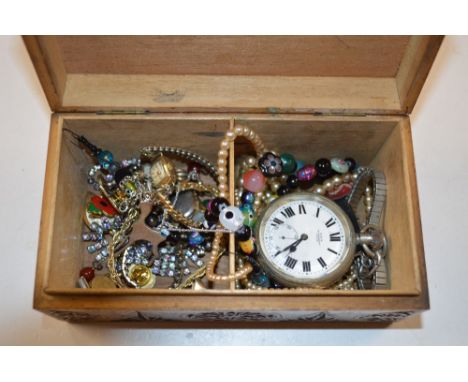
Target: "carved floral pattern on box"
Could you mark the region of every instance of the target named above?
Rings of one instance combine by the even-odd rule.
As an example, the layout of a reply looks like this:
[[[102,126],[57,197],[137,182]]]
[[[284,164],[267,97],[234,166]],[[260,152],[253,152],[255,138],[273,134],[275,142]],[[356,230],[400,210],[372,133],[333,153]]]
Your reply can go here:
[[[67,321],[128,321],[132,322],[145,321],[196,321],[200,322],[221,321],[276,322],[287,321],[312,322],[393,322],[407,317],[415,313],[411,311],[379,312],[329,312],[325,311],[307,312],[248,312],[244,311],[240,312],[227,311],[205,312],[105,312],[66,311],[55,310],[46,312],[50,315],[59,319]]]

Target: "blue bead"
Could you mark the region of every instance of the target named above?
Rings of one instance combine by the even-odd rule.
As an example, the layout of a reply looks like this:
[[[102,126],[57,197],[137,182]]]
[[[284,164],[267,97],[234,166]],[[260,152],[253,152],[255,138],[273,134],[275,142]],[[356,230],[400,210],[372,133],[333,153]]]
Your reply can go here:
[[[270,286],[270,281],[268,277],[265,273],[261,272],[255,272],[251,277],[251,281],[255,284],[262,287],[269,288]]]
[[[241,200],[242,204],[253,204],[255,200],[255,194],[249,191],[244,190],[241,196]]]
[[[188,240],[189,244],[189,245],[194,246],[198,245],[204,242],[204,238],[200,233],[196,232],[192,232],[189,236]]]
[[[102,151],[98,154],[97,158],[99,163],[104,169],[108,169],[112,163],[113,161],[113,155],[111,152],[107,151]]]
[[[300,160],[296,160],[296,171],[297,171],[304,167],[306,163],[305,162],[305,161]]]

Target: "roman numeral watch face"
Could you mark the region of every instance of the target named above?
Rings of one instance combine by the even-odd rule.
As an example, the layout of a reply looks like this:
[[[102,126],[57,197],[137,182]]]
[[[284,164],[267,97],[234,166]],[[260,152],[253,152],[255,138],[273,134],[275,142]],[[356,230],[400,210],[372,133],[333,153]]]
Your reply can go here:
[[[259,260],[270,275],[285,286],[294,287],[326,287],[338,281],[349,269],[353,260],[355,251],[355,234],[349,218],[336,203],[320,195],[302,192],[284,196],[276,200],[265,209],[257,224],[257,242],[259,246]]]

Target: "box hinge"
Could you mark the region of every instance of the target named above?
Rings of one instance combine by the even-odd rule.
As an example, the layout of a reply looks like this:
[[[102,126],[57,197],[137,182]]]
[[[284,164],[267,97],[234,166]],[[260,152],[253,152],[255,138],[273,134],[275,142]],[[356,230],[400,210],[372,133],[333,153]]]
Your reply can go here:
[[[340,111],[315,111],[311,113],[311,114],[315,116],[336,116],[357,117],[365,117],[370,115],[369,113],[363,112],[354,112],[344,111],[346,112]]]
[[[98,115],[143,115],[148,114],[151,112],[147,110],[102,110],[95,113]]]

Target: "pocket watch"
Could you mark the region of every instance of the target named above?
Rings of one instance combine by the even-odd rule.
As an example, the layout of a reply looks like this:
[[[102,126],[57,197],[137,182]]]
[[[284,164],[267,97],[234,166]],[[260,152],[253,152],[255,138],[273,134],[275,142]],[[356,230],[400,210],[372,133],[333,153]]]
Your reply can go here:
[[[356,255],[363,252],[358,250],[358,246],[364,246],[369,257],[378,257],[380,262],[382,257],[386,250],[386,239],[382,231],[375,225],[365,225],[358,233],[346,212],[336,203],[330,199],[319,194],[308,192],[297,192],[280,197],[266,207],[258,219],[256,230],[256,234],[258,249],[258,261],[269,275],[284,286],[293,287],[327,288],[340,280],[350,269]]]
[[[260,217],[257,226],[257,241],[259,252],[259,262],[272,277],[283,285],[290,287],[304,287],[325,288],[340,279],[351,267],[356,249],[356,235],[351,221],[341,207],[331,200],[318,194],[302,192],[282,196],[269,205]]]

